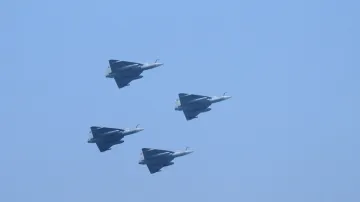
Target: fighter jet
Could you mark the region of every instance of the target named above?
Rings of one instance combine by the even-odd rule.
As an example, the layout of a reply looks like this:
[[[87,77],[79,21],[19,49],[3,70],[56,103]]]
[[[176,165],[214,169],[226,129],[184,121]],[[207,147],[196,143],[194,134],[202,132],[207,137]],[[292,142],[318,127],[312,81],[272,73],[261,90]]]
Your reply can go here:
[[[212,96],[214,97],[200,95],[183,93],[179,93],[178,95],[179,97],[180,98],[176,100],[176,105],[175,110],[179,111],[183,111],[185,117],[188,121],[198,117],[199,113],[207,112],[211,110],[209,107],[211,104],[226,100],[232,97],[230,96],[226,96],[225,93],[221,96]]]
[[[133,62],[125,61],[121,61],[112,59],[110,60],[109,61],[109,66],[107,69],[106,74],[106,78],[114,78],[118,88],[122,88],[126,86],[129,86],[131,81],[138,79],[140,79],[143,77],[141,74],[143,71],[155,68],[160,66],[164,64],[162,63],[157,63],[158,59],[153,63],[145,63],[145,64]]]
[[[128,128],[124,129],[112,128],[107,127],[91,126],[90,129],[90,136],[88,140],[88,143],[96,143],[98,148],[100,152],[104,152],[111,149],[112,146],[123,143],[125,141],[123,140],[122,140],[125,136],[134,134],[144,130],[143,128],[139,128],[137,124],[136,128],[132,129]]]
[[[194,152],[189,150],[188,151],[188,147],[183,151],[172,151],[156,149],[146,148],[142,148],[141,158],[139,162],[139,164],[143,165],[147,165],[148,169],[151,174],[153,174],[157,172],[160,172],[163,167],[169,166],[174,164],[175,163],[171,161],[175,159],[173,158],[180,157]]]

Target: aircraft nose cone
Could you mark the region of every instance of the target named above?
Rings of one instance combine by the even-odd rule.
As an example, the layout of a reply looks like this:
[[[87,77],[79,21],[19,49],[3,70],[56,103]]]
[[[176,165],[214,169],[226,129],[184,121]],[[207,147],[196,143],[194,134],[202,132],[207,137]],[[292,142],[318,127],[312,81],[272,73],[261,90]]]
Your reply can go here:
[[[156,67],[159,67],[165,64],[163,63],[158,63],[157,62]]]
[[[140,132],[144,130],[144,128],[137,128],[137,131]]]
[[[223,98],[228,99],[232,98],[232,96],[226,96]]]

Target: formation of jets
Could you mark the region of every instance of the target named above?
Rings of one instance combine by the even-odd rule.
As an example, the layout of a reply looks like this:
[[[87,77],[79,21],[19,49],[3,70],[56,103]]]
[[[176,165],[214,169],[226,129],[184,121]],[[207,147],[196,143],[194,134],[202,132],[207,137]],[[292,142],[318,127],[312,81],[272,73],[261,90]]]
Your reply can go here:
[[[163,65],[163,63],[158,63],[157,60],[153,63],[140,63],[110,59],[105,77],[114,79],[119,89],[129,86],[132,81],[143,78],[142,74],[144,70],[149,70]],[[189,121],[198,117],[200,113],[208,112],[211,110],[210,106],[215,103],[230,99],[231,97],[224,94],[221,96],[210,96],[185,93],[179,93],[175,108],[176,111],[182,111],[187,121]],[[90,126],[90,136],[87,142],[96,144],[100,152],[104,152],[110,150],[115,145],[124,143],[124,137],[135,134],[145,130],[138,125],[134,128],[117,128],[97,126]],[[193,153],[187,146],[186,149],[181,151],[174,151],[150,148],[142,148],[141,155],[139,162],[140,165],[146,165],[150,173],[153,174],[161,171],[163,167],[169,166],[174,164],[173,160],[178,157],[184,156]]]

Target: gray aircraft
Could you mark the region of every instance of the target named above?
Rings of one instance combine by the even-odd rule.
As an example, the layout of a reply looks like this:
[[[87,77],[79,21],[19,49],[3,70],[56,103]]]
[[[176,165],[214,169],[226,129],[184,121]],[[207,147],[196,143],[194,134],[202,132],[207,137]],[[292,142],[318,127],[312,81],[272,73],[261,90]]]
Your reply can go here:
[[[137,124],[136,128],[130,129],[131,128],[122,129],[105,127],[93,126],[90,127],[90,136],[88,140],[88,143],[96,143],[98,148],[100,152],[104,152],[111,149],[112,146],[123,143],[125,141],[123,140],[122,140],[125,136],[134,134],[144,130],[143,128],[139,128]]]
[[[104,75],[108,78],[114,78],[118,88],[122,88],[126,86],[129,86],[131,81],[138,79],[140,79],[143,77],[141,74],[143,71],[155,68],[160,66],[164,64],[162,63],[158,63],[157,60],[153,63],[143,63],[145,64],[139,63],[126,61],[122,61],[116,60],[111,59],[110,61],[109,59],[109,67],[107,68],[106,75]]]
[[[184,151],[172,151],[156,149],[146,148],[142,148],[141,158],[139,162],[139,164],[143,165],[147,165],[148,169],[149,170],[151,174],[153,174],[157,172],[160,172],[163,167],[169,166],[174,164],[173,160],[177,157],[179,157],[187,155],[191,153],[193,153],[193,151],[188,150],[188,146]]]
[[[214,103],[220,102],[228,99],[232,97],[230,96],[226,96],[225,93],[221,96],[207,96],[192,94],[182,93],[178,93],[179,99],[176,100],[176,105],[175,110],[179,111],[183,111],[185,117],[188,121],[199,117],[197,116],[201,113],[210,111],[211,109],[209,106]]]

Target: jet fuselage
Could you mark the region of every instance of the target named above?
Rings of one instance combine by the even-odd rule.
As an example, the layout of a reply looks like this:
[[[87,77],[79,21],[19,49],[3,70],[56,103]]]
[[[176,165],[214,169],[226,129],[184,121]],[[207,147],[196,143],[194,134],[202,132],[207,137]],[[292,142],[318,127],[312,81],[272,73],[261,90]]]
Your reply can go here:
[[[137,128],[133,129],[126,129],[123,131],[119,130],[115,130],[103,133],[99,136],[97,138],[93,137],[91,137],[88,139],[88,143],[93,143],[100,142],[107,139],[107,138],[116,139],[121,139],[125,136],[131,135],[135,133],[137,133],[144,130],[143,128]],[[121,143],[124,141],[121,140],[119,141],[122,141]]]
[[[166,152],[153,155],[150,158],[146,159],[140,159],[139,164],[146,165],[144,164],[159,162],[170,162],[165,166],[174,164],[171,161],[178,157],[184,156],[189,154],[194,152],[192,151],[187,150],[185,151],[177,151],[173,153]]]
[[[213,97],[209,100],[211,103],[215,103],[223,101],[231,98],[231,96],[227,96],[223,95],[225,96],[215,96]]]
[[[179,103],[179,105],[175,107],[175,110],[180,111],[184,110],[185,109],[193,109],[194,107],[190,105],[197,102],[200,106],[202,102],[204,105],[208,104],[209,106],[214,103],[220,102],[228,99],[232,97],[230,96],[214,96],[210,98],[206,97],[195,99],[183,105],[184,104]],[[202,112],[206,112],[211,110],[211,108],[208,108],[200,110]]]
[[[108,67],[105,76],[108,78],[113,78],[120,74],[125,77],[127,76],[138,75],[142,73],[143,71],[155,68],[160,66],[164,64],[160,63],[154,63],[150,64],[134,64],[122,67],[114,70],[110,68],[112,67]],[[133,79],[133,80],[142,78],[144,76],[140,76],[138,77]]]

